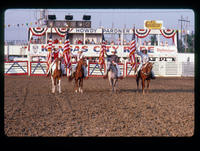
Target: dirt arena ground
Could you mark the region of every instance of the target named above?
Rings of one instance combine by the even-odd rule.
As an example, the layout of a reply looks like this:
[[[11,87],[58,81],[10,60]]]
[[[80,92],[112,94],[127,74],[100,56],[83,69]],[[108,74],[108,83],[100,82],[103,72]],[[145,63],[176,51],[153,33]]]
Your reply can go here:
[[[102,78],[90,78],[84,81],[84,94],[75,94],[73,88],[75,82],[69,83],[66,77],[62,77],[62,94],[51,94],[51,82],[49,77],[39,76],[34,76],[30,77],[26,76],[4,76],[4,133],[8,136],[192,136],[194,133],[194,78],[158,78],[150,82],[150,91],[148,94],[136,93],[136,85],[135,78],[127,78],[118,81],[118,88],[117,93],[111,93],[108,81]]]

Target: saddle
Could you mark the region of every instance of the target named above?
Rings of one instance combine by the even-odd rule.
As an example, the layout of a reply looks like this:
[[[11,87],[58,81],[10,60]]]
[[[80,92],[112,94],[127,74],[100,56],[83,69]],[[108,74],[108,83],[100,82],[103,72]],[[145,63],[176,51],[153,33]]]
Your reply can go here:
[[[147,66],[149,62],[145,62],[147,63],[143,64],[140,70],[143,70],[141,69],[146,68],[146,66]]]

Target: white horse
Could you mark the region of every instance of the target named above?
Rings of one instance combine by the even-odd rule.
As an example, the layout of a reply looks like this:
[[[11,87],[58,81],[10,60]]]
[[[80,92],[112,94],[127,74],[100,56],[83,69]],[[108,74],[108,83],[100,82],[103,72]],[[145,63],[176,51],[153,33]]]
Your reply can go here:
[[[108,72],[108,78],[110,85],[112,88],[112,92],[116,92],[116,87],[115,87],[118,80],[117,72],[118,74],[116,66],[112,63],[111,62],[110,69]]]
[[[60,92],[61,94],[61,74],[62,76],[61,67],[61,59],[57,59],[59,58],[55,59],[55,60],[52,66],[51,71],[52,88],[52,93],[55,93],[56,86],[57,86],[59,94]]]

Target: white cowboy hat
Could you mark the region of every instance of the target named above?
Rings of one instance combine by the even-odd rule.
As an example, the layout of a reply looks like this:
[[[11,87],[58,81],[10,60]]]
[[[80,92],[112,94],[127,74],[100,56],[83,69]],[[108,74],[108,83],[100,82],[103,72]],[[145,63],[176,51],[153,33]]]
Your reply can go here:
[[[148,52],[146,48],[145,48],[140,51],[147,53]]]

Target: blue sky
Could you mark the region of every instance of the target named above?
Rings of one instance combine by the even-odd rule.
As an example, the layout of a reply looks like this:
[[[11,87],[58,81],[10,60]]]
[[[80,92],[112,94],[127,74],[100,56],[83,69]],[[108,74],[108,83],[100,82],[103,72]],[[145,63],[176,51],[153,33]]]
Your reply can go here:
[[[194,14],[193,10],[189,9],[48,9],[48,15],[55,14],[58,20],[63,20],[65,16],[69,14],[73,16],[73,20],[82,20],[83,14],[91,15],[92,28],[98,28],[101,24],[105,28],[110,28],[114,26],[114,28],[124,28],[126,25],[126,28],[132,28],[134,23],[137,28],[144,28],[144,20],[162,20],[164,28],[175,29],[180,29],[181,25],[178,21],[181,17],[190,21],[190,25],[187,27],[190,32],[194,31],[195,26],[194,19]],[[5,40],[27,40],[27,31],[28,27],[24,24],[32,22],[34,24],[39,18],[39,9],[9,9],[4,12],[5,36]],[[20,23],[20,26],[15,26]],[[25,26],[21,26],[22,23]],[[10,24],[10,27],[7,25]]]

